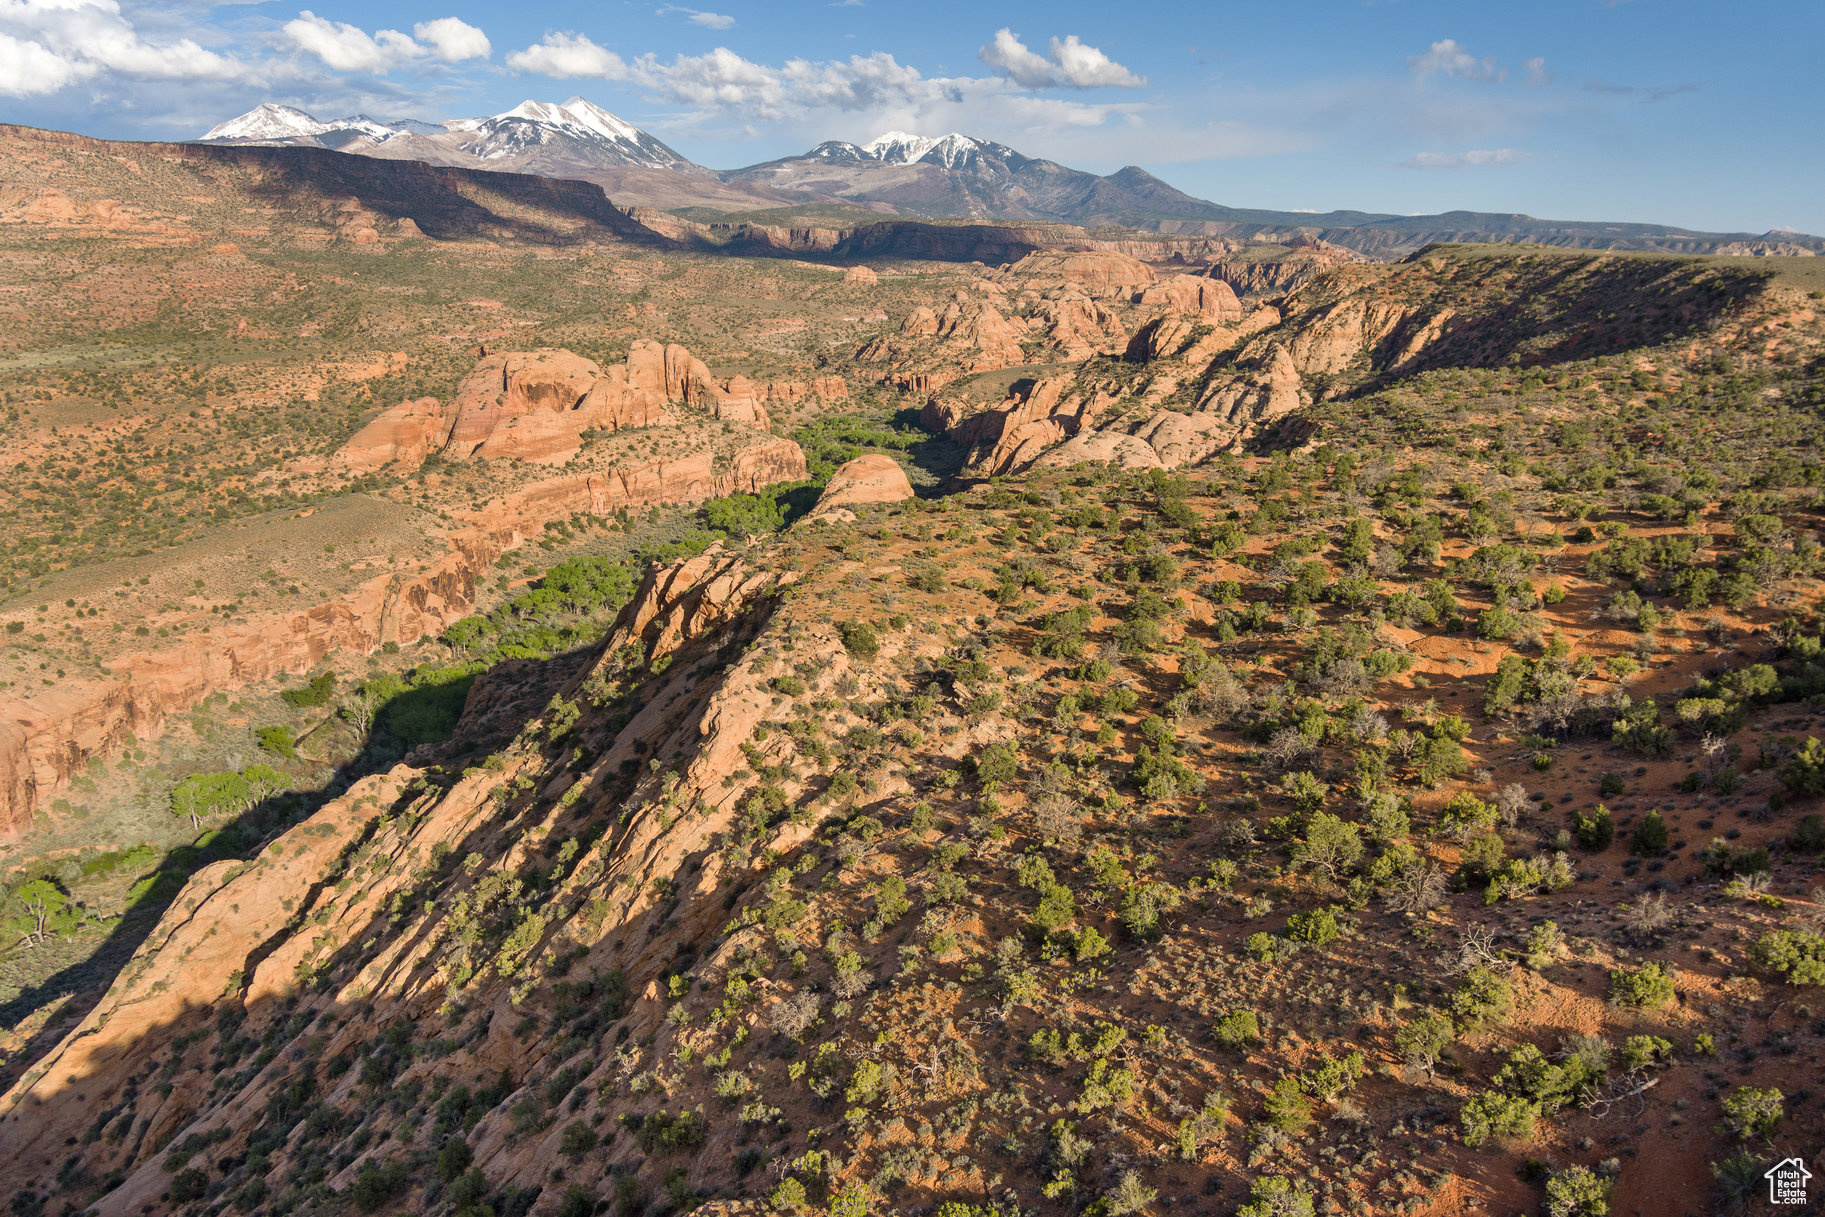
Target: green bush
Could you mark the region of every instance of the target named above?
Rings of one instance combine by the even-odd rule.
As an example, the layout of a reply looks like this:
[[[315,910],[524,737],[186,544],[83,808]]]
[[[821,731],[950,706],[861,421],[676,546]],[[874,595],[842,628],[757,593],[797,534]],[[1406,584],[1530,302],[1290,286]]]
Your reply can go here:
[[[1258,1016],[1252,1009],[1239,1008],[1232,1010],[1218,1018],[1212,1029],[1213,1040],[1221,1047],[1229,1051],[1242,1052],[1260,1039]]]
[[[1044,888],[1037,906],[1030,919],[1033,926],[1043,934],[1048,936],[1062,929],[1076,917],[1075,896],[1069,887],[1054,883]]]
[[[1825,985],[1825,937],[1805,931],[1779,930],[1763,934],[1750,948],[1749,957],[1754,966],[1783,974],[1789,983],[1797,985]]]
[[[1486,967],[1478,966],[1470,969],[1461,979],[1451,998],[1451,1012],[1457,1019],[1467,1022],[1479,1022],[1501,1013],[1507,1009],[1512,1000],[1512,989],[1502,977]]]
[[[1778,1089],[1743,1086],[1724,1098],[1722,1104],[1725,1130],[1743,1140],[1759,1137],[1770,1141],[1784,1116],[1784,1094]]]
[[[262,749],[286,759],[296,759],[296,742],[289,727],[282,725],[275,725],[259,729],[256,733],[256,741]]]
[[[1237,1217],[1314,1217],[1315,1208],[1313,1197],[1288,1177],[1276,1175],[1265,1175],[1256,1179],[1251,1186],[1249,1201],[1237,1209]]]
[[[1615,1004],[1637,1008],[1656,1008],[1672,1000],[1676,991],[1676,978],[1673,970],[1651,962],[1635,969],[1622,968],[1612,971],[1609,980],[1610,997]]]
[[[1669,837],[1668,828],[1657,810],[1651,810],[1630,833],[1630,852],[1637,857],[1653,857],[1666,853]]]
[[[1794,827],[1789,835],[1789,845],[1798,852],[1812,854],[1825,853],[1825,815],[1813,813],[1802,818]]]
[[[177,1171],[173,1178],[169,1191],[171,1201],[176,1204],[182,1204],[201,1199],[205,1196],[208,1185],[208,1175],[202,1170],[195,1167]]]
[[[844,648],[852,655],[861,660],[870,660],[877,656],[880,649],[879,636],[874,627],[866,622],[848,621],[839,624],[838,629]]]
[[[446,1183],[452,1182],[462,1175],[468,1170],[474,1159],[473,1149],[463,1137],[451,1137],[440,1150],[437,1157],[436,1166],[439,1177]]]
[[[1590,852],[1601,852],[1613,842],[1615,831],[1614,820],[1606,806],[1600,804],[1588,814],[1573,812],[1573,830],[1580,846]]]
[[[1395,1046],[1404,1059],[1423,1068],[1430,1069],[1444,1054],[1454,1041],[1455,1029],[1450,1018],[1438,1013],[1428,1013],[1407,1022],[1395,1034]]]
[[[364,1213],[373,1212],[405,1193],[411,1186],[410,1166],[403,1162],[395,1161],[380,1165],[370,1163],[362,1167],[353,1181],[349,1193],[357,1208]]]
[[[326,705],[332,697],[337,679],[333,672],[322,672],[313,677],[308,683],[300,688],[282,691],[280,695],[283,700],[297,708],[312,708]]]
[[[1303,1089],[1299,1078],[1290,1075],[1280,1078],[1263,1102],[1263,1118],[1267,1124],[1288,1133],[1297,1133],[1312,1119],[1312,1104]]]
[[[1475,1148],[1497,1138],[1524,1138],[1531,1135],[1540,1113],[1539,1105],[1530,1100],[1498,1091],[1486,1091],[1471,1098],[1461,1111],[1460,1120],[1464,1145]]]
[[[1574,1165],[1552,1175],[1546,1186],[1546,1217],[1608,1217],[1611,1181],[1596,1174],[1586,1166]]]
[[[1286,935],[1291,940],[1313,946],[1322,947],[1338,940],[1344,936],[1345,924],[1340,922],[1337,909],[1333,906],[1294,914],[1287,920]]]
[[[1825,794],[1825,746],[1817,737],[1809,737],[1779,771],[1780,780],[1791,791],[1798,794],[1813,795]]]

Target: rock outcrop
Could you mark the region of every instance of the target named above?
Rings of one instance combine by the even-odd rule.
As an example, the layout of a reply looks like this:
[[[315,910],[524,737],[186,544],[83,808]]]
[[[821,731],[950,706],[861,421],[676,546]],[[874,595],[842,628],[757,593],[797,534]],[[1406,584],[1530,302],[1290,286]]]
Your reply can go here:
[[[580,975],[624,979],[629,1030],[642,1039],[664,1026],[655,984],[684,945],[715,940],[728,908],[719,893],[728,861],[702,844],[734,823],[743,789],[725,785],[774,698],[762,674],[726,662],[764,623],[794,573],[752,569],[740,557],[716,549],[650,573],[589,666],[562,691],[567,705],[584,704],[677,659],[672,678],[655,681],[629,717],[587,709],[575,735],[592,761],[574,773],[568,748],[547,755],[536,741],[559,728],[536,721],[492,764],[428,786],[408,764],[360,781],[247,861],[218,863],[197,871],[97,1006],[0,1099],[0,1126],[10,1152],[0,1164],[0,1186],[13,1196],[50,1183],[45,1164],[103,1114],[123,1135],[92,1139],[90,1160],[111,1176],[93,1210],[104,1217],[169,1211],[168,1149],[194,1135],[210,1147],[209,1162],[243,1151],[259,1127],[291,1127],[303,1113],[282,1092],[340,1104],[363,1102],[361,1070],[335,1071],[319,1086],[318,1059],[364,1051],[372,1027],[426,1023],[459,992],[474,1034],[456,1034],[441,1053],[409,1054],[397,1081],[421,1086],[434,1074],[521,1079],[529,1097],[549,1045],[513,1032],[519,966],[562,939],[575,945]],[[475,952],[450,935],[456,908],[488,908],[498,881],[542,856],[544,838],[565,820],[610,825],[552,873],[551,913],[522,924],[523,944]],[[540,1179],[559,1148],[560,1127],[513,1134],[508,1102],[468,1132],[475,1159],[497,1180]],[[250,1062],[226,1090],[197,1068],[173,1068],[161,1086],[134,1085],[144,1070],[187,1049],[191,1028],[226,1045],[237,1029],[276,1047]],[[294,1147],[282,1137],[252,1174],[280,1186]],[[326,1181],[343,1196],[364,1164],[385,1160],[381,1146],[344,1163]],[[426,862],[456,844],[481,866],[470,871]],[[616,1075],[617,1061],[609,1053],[588,1066],[590,1092]],[[831,680],[848,666],[829,629],[805,640],[835,655]],[[410,922],[401,933],[373,934],[401,909]],[[454,886],[435,902],[419,900],[426,883]],[[693,808],[689,829],[674,828],[679,800]],[[400,1211],[427,1211],[404,1199]]]
[[[781,380],[757,383],[739,375],[722,382],[683,346],[639,340],[631,345],[624,364],[606,368],[563,349],[485,354],[459,384],[447,410],[433,398],[404,403],[384,411],[334,453],[330,463],[356,473],[392,466],[416,467],[432,452],[451,460],[516,459],[538,464],[563,465],[578,453],[586,433],[665,425],[675,418],[669,407],[681,404],[715,418],[770,432],[769,401],[796,402],[812,396],[834,401],[848,398],[847,383],[839,376],[819,376],[807,382]]]
[[[333,454],[332,461],[353,472],[366,473],[396,464],[412,468],[419,467],[430,453],[440,451],[448,440],[451,418],[438,399],[428,397],[402,403],[386,410],[358,431]]]
[[[1007,268],[1006,277],[1014,281],[1058,281],[1071,284],[1093,295],[1106,296],[1126,296],[1141,288],[1154,283],[1159,276],[1147,264],[1126,254],[1111,252],[1035,252],[1024,257]]]
[[[1222,323],[1242,320],[1244,310],[1234,291],[1224,281],[1185,275],[1175,275],[1164,279],[1138,292],[1134,298],[1135,303],[1147,307],[1163,306],[1175,312],[1200,316]]]
[[[865,504],[898,502],[913,497],[914,490],[903,469],[892,457],[881,454],[869,454],[850,461],[839,468],[826,485],[808,519],[855,519],[852,507]]]

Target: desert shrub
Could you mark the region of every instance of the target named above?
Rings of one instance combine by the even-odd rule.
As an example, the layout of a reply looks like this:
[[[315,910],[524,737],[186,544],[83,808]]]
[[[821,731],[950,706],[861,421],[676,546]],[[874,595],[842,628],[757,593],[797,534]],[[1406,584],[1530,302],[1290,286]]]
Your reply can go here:
[[[1495,806],[1484,802],[1468,790],[1461,790],[1452,797],[1441,811],[1437,826],[1440,833],[1458,836],[1493,828],[1498,820]]]
[[[560,1135],[560,1150],[567,1156],[574,1158],[590,1151],[599,1143],[599,1134],[586,1122],[579,1120],[567,1124]],[[741,1076],[733,1074],[723,1074],[724,1077]]]
[[[643,1116],[637,1113],[624,1113],[620,1118],[623,1125],[629,1128],[642,1151],[648,1154],[661,1154],[699,1147],[703,1142],[707,1133],[706,1122],[700,1113],[688,1110],[672,1115],[662,1109]]]
[[[1030,919],[1033,926],[1046,936],[1055,933],[1070,923],[1076,916],[1075,899],[1071,889],[1061,884],[1052,883],[1043,889],[1037,906]]]
[[[1530,1137],[1540,1113],[1539,1105],[1530,1100],[1498,1091],[1487,1091],[1472,1097],[1464,1106],[1460,1114],[1461,1134],[1464,1144],[1474,1148],[1494,1139]]]
[[[1791,830],[1788,837],[1788,843],[1796,852],[1816,854],[1825,852],[1825,816],[1818,813],[1805,815]]]
[[[1573,830],[1580,846],[1590,852],[1601,852],[1613,842],[1615,831],[1614,820],[1606,806],[1600,804],[1589,813],[1573,812]]]
[[[1641,1072],[1655,1064],[1664,1062],[1672,1058],[1673,1044],[1664,1038],[1650,1035],[1634,1035],[1626,1038],[1621,1051],[1621,1058],[1624,1069],[1631,1073]]]
[[[1364,846],[1357,826],[1329,813],[1317,812],[1308,820],[1304,838],[1293,846],[1292,855],[1293,864],[1319,870],[1334,878],[1352,869],[1364,855]]]
[[[1284,1132],[1296,1133],[1312,1119],[1312,1104],[1297,1077],[1289,1075],[1278,1080],[1264,1101],[1262,1109],[1264,1122]]]
[[[1608,1217],[1611,1180],[1598,1175],[1585,1166],[1573,1165],[1551,1175],[1546,1186],[1546,1217]]]
[[[1322,947],[1338,940],[1344,936],[1347,923],[1339,920],[1337,907],[1330,906],[1294,914],[1287,921],[1286,936],[1293,941],[1316,947]]]
[[[275,725],[259,729],[256,733],[256,740],[262,749],[286,759],[296,759],[296,742],[289,727],[282,725]]]
[[[1364,1055],[1359,1052],[1352,1052],[1342,1057],[1332,1058],[1328,1057],[1316,1068],[1305,1071],[1300,1080],[1302,1085],[1307,1092],[1322,1101],[1331,1102],[1354,1086],[1368,1071]]]
[[[984,747],[975,760],[975,775],[979,783],[986,789],[993,789],[1012,781],[1019,775],[1018,755],[1013,744],[1006,742],[1000,742]]]
[[[871,624],[859,621],[847,621],[839,624],[838,631],[845,650],[858,659],[867,660],[872,659],[878,655],[880,648],[878,633]]]
[[[1630,850],[1633,855],[1641,857],[1653,857],[1665,853],[1668,845],[1669,834],[1665,822],[1656,809],[1648,812],[1630,834]]]
[[[280,697],[293,707],[304,708],[322,707],[330,702],[337,681],[333,672],[322,672],[311,678],[303,687],[282,691]]]
[[[350,1195],[358,1209],[363,1212],[373,1212],[400,1196],[412,1185],[409,1165],[402,1161],[391,1161],[382,1166],[372,1163],[362,1166],[350,1188]]]
[[[1725,1130],[1740,1139],[1747,1140],[1755,1137],[1770,1140],[1784,1116],[1784,1095],[1779,1089],[1744,1086],[1734,1091],[1722,1100],[1723,1124]]]
[[[1177,907],[1181,897],[1177,889],[1168,884],[1142,881],[1133,885],[1125,893],[1120,913],[1121,919],[1131,934],[1140,939],[1151,939],[1158,935],[1161,915]]]
[[[1237,1217],[1314,1217],[1315,1207],[1312,1197],[1298,1184],[1286,1176],[1266,1175],[1256,1179],[1251,1186],[1249,1201],[1237,1209]]]
[[[1477,1022],[1493,1017],[1507,1009],[1512,1000],[1512,989],[1502,977],[1487,967],[1477,966],[1468,970],[1460,980],[1451,997],[1450,1006],[1453,1016],[1462,1021]]]
[[[1673,998],[1677,988],[1674,970],[1651,962],[1634,969],[1623,968],[1612,971],[1609,980],[1610,997],[1615,1004],[1637,1008],[1654,1008],[1665,1004]]]
[[[1258,1016],[1252,1009],[1239,1008],[1232,1010],[1218,1018],[1212,1029],[1212,1037],[1220,1047],[1231,1051],[1242,1052],[1260,1039]]]
[[[1722,839],[1713,839],[1699,855],[1702,866],[1708,877],[1719,878],[1752,875],[1769,871],[1771,859],[1767,847],[1737,848]]]
[[[1454,1040],[1455,1029],[1450,1018],[1432,1011],[1405,1023],[1395,1034],[1395,1046],[1405,1060],[1412,1064],[1429,1070],[1443,1056]]]
[[[1779,930],[1764,934],[1750,947],[1749,956],[1752,963],[1759,968],[1780,973],[1793,985],[1825,985],[1825,936],[1798,930]]]
[[[474,1156],[473,1150],[466,1139],[459,1136],[450,1138],[439,1151],[436,1161],[436,1168],[439,1178],[446,1183],[450,1183],[466,1172],[473,1162]]]
[[[1531,1100],[1543,1114],[1550,1114],[1571,1103],[1587,1100],[1601,1081],[1608,1051],[1607,1045],[1594,1044],[1595,1051],[1574,1051],[1559,1062],[1550,1061],[1536,1045],[1529,1043],[1515,1049],[1493,1079],[1494,1087],[1504,1092]]]

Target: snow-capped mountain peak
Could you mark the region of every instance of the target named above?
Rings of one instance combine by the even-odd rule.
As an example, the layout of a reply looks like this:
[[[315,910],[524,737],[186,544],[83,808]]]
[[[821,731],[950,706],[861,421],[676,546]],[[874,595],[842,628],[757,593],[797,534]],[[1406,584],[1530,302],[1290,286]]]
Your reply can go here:
[[[972,158],[1002,146],[954,132],[938,137],[929,137],[898,131],[889,131],[859,147],[856,151],[863,157],[888,164],[936,163],[951,170],[969,162]]]
[[[618,142],[638,142],[644,132],[624,120],[579,96],[575,96],[560,104],[555,104],[528,100],[508,111],[494,117],[501,119],[522,119],[547,125],[583,131]]]
[[[579,96],[559,104],[529,100],[503,113],[475,118],[453,119],[434,124],[412,119],[386,122],[361,114],[325,122],[297,108],[268,103],[213,128],[201,138],[206,142],[289,144],[313,144],[347,152],[548,173],[630,166],[701,172],[698,167],[651,135]]]
[[[330,124],[323,123],[304,111],[288,106],[265,102],[247,113],[219,124],[200,137],[205,141],[220,140],[265,140],[311,138],[331,129]]]

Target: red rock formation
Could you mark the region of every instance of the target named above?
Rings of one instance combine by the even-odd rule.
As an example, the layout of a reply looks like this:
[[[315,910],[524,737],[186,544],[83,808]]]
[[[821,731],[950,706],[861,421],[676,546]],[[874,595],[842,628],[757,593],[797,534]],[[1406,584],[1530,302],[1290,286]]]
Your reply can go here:
[[[16,836],[29,827],[34,811],[94,757],[111,755],[128,736],[155,737],[169,715],[184,712],[212,693],[308,670],[332,651],[368,652],[387,642],[408,643],[433,634],[474,609],[478,579],[500,554],[540,531],[546,521],[581,512],[612,514],[617,508],[693,502],[807,477],[804,454],[795,442],[760,436],[725,459],[706,449],[675,459],[549,478],[518,489],[458,517],[460,528],[440,538],[446,550],[431,566],[410,575],[378,575],[347,595],[300,612],[252,616],[245,624],[218,625],[177,645],[115,660],[108,679],[73,679],[26,696],[0,696],[0,838]]]
[[[1092,294],[1101,295],[1129,295],[1138,288],[1154,283],[1158,276],[1148,265],[1126,254],[1113,252],[1037,252],[1028,255],[1009,267],[1006,273],[1012,279],[1055,280],[1073,284]]]
[[[402,403],[386,410],[361,429],[331,456],[331,461],[357,473],[372,471],[396,463],[416,469],[430,452],[440,450],[448,439],[451,417],[437,399],[428,397]]]
[[[1242,306],[1234,291],[1224,281],[1183,275],[1177,275],[1166,278],[1136,294],[1133,301],[1143,306],[1163,306],[1180,313],[1203,316],[1215,321],[1232,322],[1241,320],[1243,316]]]
[[[869,454],[847,462],[834,474],[807,519],[854,519],[853,505],[896,502],[913,497],[913,489],[903,469],[892,457],[880,454]]]
[[[444,455],[454,460],[471,458],[502,423],[538,410],[557,413],[573,411],[603,373],[598,365],[561,349],[486,355],[458,386],[451,404],[452,423]]]

